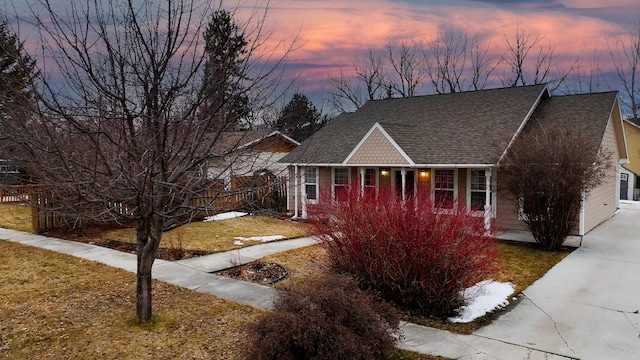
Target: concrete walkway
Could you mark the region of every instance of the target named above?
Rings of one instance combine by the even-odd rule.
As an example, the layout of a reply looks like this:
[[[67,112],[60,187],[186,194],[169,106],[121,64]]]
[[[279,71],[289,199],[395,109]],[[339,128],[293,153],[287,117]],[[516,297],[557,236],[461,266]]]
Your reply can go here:
[[[513,309],[490,325],[470,335],[459,335],[410,323],[401,323],[402,337],[398,348],[455,359],[636,359],[640,353],[640,316],[638,312],[640,306],[640,241],[634,241],[640,232],[640,205],[626,203],[618,215],[584,237],[582,247],[571,254],[530,287],[524,291],[525,298]],[[272,308],[278,292],[273,288],[219,276],[209,273],[242,263],[250,262],[270,254],[313,244],[313,238],[301,238],[257,245],[226,253],[222,253],[174,262],[155,260],[152,277],[172,284],[261,308]],[[136,256],[102,247],[26,233],[0,228],[0,239],[42,248],[105,264],[132,272],[136,272]]]

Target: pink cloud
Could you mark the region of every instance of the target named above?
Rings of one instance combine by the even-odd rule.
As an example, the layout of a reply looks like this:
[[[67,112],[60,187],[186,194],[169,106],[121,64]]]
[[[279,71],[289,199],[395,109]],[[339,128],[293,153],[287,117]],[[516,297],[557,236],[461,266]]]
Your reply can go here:
[[[365,51],[367,47],[382,48],[389,42],[398,44],[400,40],[428,41],[436,37],[439,29],[464,29],[470,34],[478,34],[485,44],[496,50],[504,49],[504,35],[512,35],[518,23],[523,31],[544,36],[542,44],[555,46],[555,53],[559,67],[569,67],[579,53],[604,52],[608,39],[622,31],[622,25],[568,11],[561,11],[557,9],[513,8],[500,8],[479,2],[447,2],[425,5],[393,1],[318,1],[283,0],[269,10],[268,19],[281,33],[290,35],[298,33],[303,45],[290,56],[292,62],[322,65],[302,73],[302,77],[316,83],[324,77],[335,76],[339,65],[347,65],[347,70],[357,54]],[[566,7],[592,8],[605,5],[603,1],[564,0]],[[612,0],[614,5],[637,7],[634,0]],[[600,65],[602,70],[610,70],[611,66],[606,62]]]

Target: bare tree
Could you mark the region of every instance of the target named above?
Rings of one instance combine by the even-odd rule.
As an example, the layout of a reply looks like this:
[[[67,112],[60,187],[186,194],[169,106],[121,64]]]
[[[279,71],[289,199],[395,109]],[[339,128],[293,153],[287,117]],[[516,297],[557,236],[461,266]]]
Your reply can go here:
[[[190,201],[212,183],[203,176],[203,169],[210,163],[223,159],[234,147],[222,143],[226,128],[237,120],[237,112],[227,110],[224,102],[234,99],[227,96],[213,108],[205,101],[210,93],[204,70],[207,59],[204,34],[213,11],[222,9],[200,0],[141,1],[70,1],[61,7],[49,0],[41,0],[31,7],[35,23],[42,33],[40,45],[47,61],[53,61],[60,76],[51,76],[43,71],[34,83],[36,100],[28,121],[13,121],[3,135],[20,151],[16,156],[37,182],[48,186],[60,210],[65,210],[80,219],[117,221],[135,224],[137,241],[137,292],[136,314],[141,323],[152,319],[151,269],[164,232],[169,225],[190,220],[196,210]],[[242,71],[228,78],[255,111],[268,104],[263,94],[274,92],[282,62],[275,54],[288,52],[291,48],[262,50],[268,34],[264,27],[266,14],[257,8],[241,27],[248,44],[246,53],[237,69]]]
[[[607,174],[614,169],[612,162],[612,153],[599,149],[589,139],[589,134],[577,124],[573,124],[569,121],[557,121],[551,126],[536,125],[521,135],[512,146],[501,161],[499,170],[500,184],[498,191],[504,191],[520,210],[522,219],[526,224],[537,242],[545,249],[550,250],[558,249],[567,237],[577,226],[580,207],[584,197],[607,178]]]
[[[531,34],[524,31],[518,24],[511,38],[505,33],[503,33],[506,49],[501,61],[506,67],[502,80],[504,86],[521,86],[548,83],[551,91],[554,91],[562,85],[571,72],[571,68],[564,70],[554,69],[555,53],[555,46],[551,45],[543,45],[544,36]]]
[[[486,88],[488,82],[491,76],[500,64],[500,59],[497,55],[490,53],[490,46],[481,47],[478,37],[474,37],[471,41],[469,48],[469,52],[471,64],[470,63],[472,73],[471,80],[471,86],[473,90],[480,90]]]
[[[391,91],[394,95],[402,97],[411,97],[417,95],[417,91],[424,81],[426,77],[426,68],[424,63],[424,59],[419,53],[419,46],[415,43],[409,43],[403,40],[395,51],[392,44],[387,44],[387,59],[392,70],[394,80],[389,81],[388,85],[391,87]]]
[[[601,74],[598,58],[595,50],[590,57],[586,56],[582,53],[577,56],[572,68],[571,74],[568,76],[566,81],[562,84],[561,91],[565,94],[571,94],[590,93],[599,91],[600,87],[600,72]]]
[[[356,59],[353,63],[353,75],[348,75],[341,68],[339,77],[329,79],[333,88],[331,92],[331,101],[336,108],[341,111],[352,111],[361,107],[367,101],[391,97],[391,87],[388,83],[386,69],[385,58],[370,47],[366,52],[362,58]]]
[[[439,94],[461,92],[459,91],[477,90],[485,88],[490,77],[499,63],[499,58],[491,54],[488,47],[482,47],[477,37],[470,38],[466,32],[445,31],[439,33],[437,38],[426,45],[424,56],[432,86],[435,92]]]
[[[611,42],[607,42],[609,52],[616,70],[617,75],[622,84],[626,97],[621,97],[621,100],[631,113],[631,119],[636,123],[640,123],[640,21],[632,27],[630,31],[617,38]]]
[[[427,51],[425,54],[428,73],[435,92],[439,94],[460,92],[466,90],[463,83],[469,60],[468,45],[468,38],[465,32],[458,33],[451,31],[440,32],[436,39],[427,44]]]

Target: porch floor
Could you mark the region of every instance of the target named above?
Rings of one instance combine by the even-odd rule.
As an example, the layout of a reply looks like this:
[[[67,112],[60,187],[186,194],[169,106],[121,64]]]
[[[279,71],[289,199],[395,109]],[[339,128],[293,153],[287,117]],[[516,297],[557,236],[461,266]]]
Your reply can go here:
[[[513,241],[535,243],[535,240],[529,231],[517,230],[508,230],[504,231],[498,231],[496,238],[500,240],[509,241]],[[581,246],[582,236],[570,235],[563,244],[564,246],[573,247],[577,248]]]

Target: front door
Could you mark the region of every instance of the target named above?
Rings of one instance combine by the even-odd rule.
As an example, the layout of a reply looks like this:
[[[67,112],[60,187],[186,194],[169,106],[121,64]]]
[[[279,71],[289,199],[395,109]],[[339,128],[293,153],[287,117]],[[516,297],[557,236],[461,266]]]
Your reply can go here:
[[[623,200],[628,200],[628,174],[626,173],[621,173],[620,176],[620,199]]]
[[[413,198],[415,190],[415,170],[406,170],[405,179],[405,199],[409,199]],[[403,190],[402,181],[403,183],[402,174],[402,170],[394,170],[394,179],[395,177],[394,187],[398,196],[398,197],[402,197],[402,188]]]

